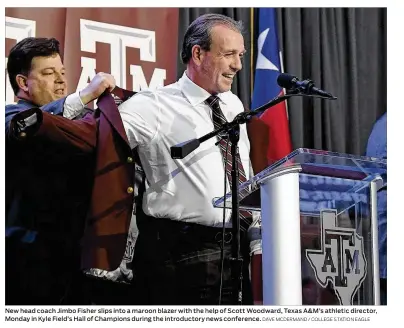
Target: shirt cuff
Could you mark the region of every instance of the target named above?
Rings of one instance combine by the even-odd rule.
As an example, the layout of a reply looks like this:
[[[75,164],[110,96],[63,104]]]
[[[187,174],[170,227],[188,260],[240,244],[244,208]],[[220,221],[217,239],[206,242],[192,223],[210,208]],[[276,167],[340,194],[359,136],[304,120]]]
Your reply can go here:
[[[250,248],[250,255],[257,254],[261,254],[262,252],[262,237],[261,224],[261,220],[260,213],[256,212],[253,212],[253,218],[254,218],[253,222],[250,226],[247,233],[248,235],[249,244]]]
[[[85,107],[80,97],[79,92],[76,92],[67,96],[64,105],[63,115],[64,117],[69,119],[73,119],[84,112]]]
[[[262,242],[261,229],[257,227],[253,227],[249,232],[250,242],[249,241],[250,251],[250,255],[257,254],[261,254],[262,252]]]

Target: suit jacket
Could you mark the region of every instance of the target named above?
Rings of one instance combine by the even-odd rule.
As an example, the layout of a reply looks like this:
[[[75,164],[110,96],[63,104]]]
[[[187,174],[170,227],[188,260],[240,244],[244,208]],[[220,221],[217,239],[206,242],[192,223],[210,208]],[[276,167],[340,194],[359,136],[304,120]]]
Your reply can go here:
[[[98,121],[98,133],[96,145],[96,158],[94,182],[92,190],[90,207],[82,244],[82,269],[97,268],[108,270],[114,270],[120,265],[126,246],[126,239],[132,214],[134,200],[134,169],[137,158],[136,152],[131,150],[121,118],[114,100],[109,93],[99,99],[98,103],[99,111],[95,114]],[[72,131],[76,130],[74,124],[70,124]]]
[[[66,193],[66,190],[70,190],[74,184],[88,176],[90,169],[87,164],[91,159],[91,155],[70,157],[68,153],[56,152],[46,148],[50,143],[40,144],[31,139],[23,143],[12,143],[8,137],[6,144],[6,236],[17,232],[23,236],[28,233],[25,239],[31,240],[40,230],[55,239],[60,237],[53,236],[59,231],[63,232],[67,239],[71,237],[70,233],[77,234],[75,222],[65,224],[74,217],[77,223],[79,218],[83,219],[86,213],[86,205],[85,196],[89,191],[84,188],[75,193]],[[29,109],[38,106],[25,100],[19,100],[17,104],[5,106],[6,118],[6,136],[10,134],[10,123],[14,116]],[[64,97],[41,108],[47,115],[65,119],[54,115],[63,115]],[[49,158],[53,158],[50,165]],[[71,204],[66,207],[66,203]]]
[[[8,136],[8,143],[12,145],[19,144],[18,149],[44,145],[51,154],[48,158],[49,163],[60,160],[60,155],[67,160],[78,157],[87,159],[85,166],[92,171],[79,185],[86,190],[91,189],[87,217],[82,242],[82,268],[86,269],[95,267],[107,270],[116,269],[119,265],[125,250],[126,239],[134,201],[133,184],[134,153],[130,148],[117,107],[111,95],[107,94],[99,98],[98,109],[93,117],[88,115],[81,120],[71,121],[58,116],[52,115],[35,108],[16,115],[13,120]],[[37,116],[37,123],[28,129],[26,137],[22,138],[15,132],[16,122],[22,118],[31,116],[34,112]],[[65,189],[65,194],[76,193],[77,187],[70,189]]]
[[[78,271],[80,265],[79,258],[80,250],[78,245],[82,235],[91,192],[91,179],[86,183],[82,183],[92,176],[95,156],[91,153],[74,154],[62,148],[56,149],[52,148],[52,143],[46,141],[38,142],[34,139],[28,139],[23,142],[17,142],[12,136],[12,120],[36,105],[20,100],[17,104],[6,106],[5,182],[6,238],[6,277],[7,281],[6,296],[6,304],[60,304],[73,273]],[[48,110],[46,115],[58,120],[69,121],[61,116],[65,99],[61,99],[46,106],[41,110]],[[92,133],[92,139],[97,138],[95,129]]]
[[[8,182],[5,188],[11,192],[6,193],[6,206],[11,206],[6,208],[6,217],[8,223],[23,220],[21,211],[25,211],[35,212],[33,208],[29,208],[24,199],[24,207],[18,205],[24,197],[21,194],[23,190],[28,188],[27,184],[23,184],[19,183],[23,176],[30,186],[38,186],[38,190],[43,185],[48,187],[47,189],[53,193],[57,193],[58,186],[62,185],[60,177],[56,177],[56,180],[52,182],[51,179],[56,169],[45,165],[50,154],[39,145],[28,151],[27,147],[22,155],[18,148],[8,147],[10,144],[6,143],[7,155],[6,161],[8,164],[6,174]],[[37,105],[26,100],[21,99],[15,104],[5,105],[5,127],[6,135],[8,134],[9,126],[11,121],[16,114],[31,108],[38,107]],[[65,97],[41,107],[41,110],[50,114],[62,116],[66,97]],[[75,158],[69,165],[70,169],[66,167],[66,178],[71,179],[70,173],[75,165],[80,169],[76,172],[80,178],[81,174],[81,159]],[[46,183],[37,182],[35,176],[42,172],[44,176],[49,173],[47,177],[41,180]],[[51,203],[60,199],[56,197],[41,197],[43,201],[47,200]],[[17,160],[24,157],[24,162]],[[24,175],[29,175],[28,179]],[[55,162],[59,164],[60,160]],[[14,173],[18,170],[18,174]],[[12,208],[11,212],[8,208]]]

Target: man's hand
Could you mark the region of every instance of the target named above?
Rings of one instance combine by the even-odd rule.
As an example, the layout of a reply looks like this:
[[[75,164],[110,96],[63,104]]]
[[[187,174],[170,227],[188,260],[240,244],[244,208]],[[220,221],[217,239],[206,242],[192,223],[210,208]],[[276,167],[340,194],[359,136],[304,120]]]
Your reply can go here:
[[[116,84],[115,79],[113,76],[107,73],[100,72],[93,78],[87,87],[80,92],[80,97],[84,105],[85,105],[97,98],[106,90],[111,92],[114,88]]]

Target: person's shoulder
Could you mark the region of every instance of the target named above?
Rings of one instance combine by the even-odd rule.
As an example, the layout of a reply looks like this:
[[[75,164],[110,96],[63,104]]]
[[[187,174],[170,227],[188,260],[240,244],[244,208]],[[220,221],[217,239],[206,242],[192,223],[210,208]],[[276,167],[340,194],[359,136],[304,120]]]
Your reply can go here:
[[[126,102],[130,101],[132,103],[141,103],[146,102],[150,104],[156,104],[162,99],[166,98],[170,98],[183,95],[177,81],[176,82],[165,86],[163,86],[152,89],[143,90],[137,93],[128,100]]]
[[[161,96],[175,94],[177,94],[181,92],[177,82],[164,86],[160,86],[154,89],[148,89],[142,90],[138,92],[128,100],[135,99],[156,99],[156,97]]]
[[[387,112],[386,112],[378,119],[378,123],[381,125],[387,125]]]
[[[148,112],[153,111],[159,107],[158,100],[158,92],[155,88],[154,90],[149,89],[145,89],[138,92],[134,95],[119,105],[118,108],[121,114],[126,113],[131,113],[135,112],[139,113],[144,111]]]
[[[222,96],[225,99],[223,100],[227,100],[233,102],[242,104],[242,103],[238,96],[234,94],[231,90],[228,91],[223,93]]]
[[[153,90],[143,90],[138,92],[125,101],[123,102],[118,106],[120,110],[129,106],[148,106],[154,103],[156,97],[155,95],[155,91]]]
[[[24,105],[26,104],[15,103],[17,104],[7,104],[5,107],[5,112],[6,116],[15,114],[16,113],[22,111],[26,109],[28,109],[31,107]]]
[[[372,133],[385,133],[385,132],[387,128],[387,112],[386,112],[379,118],[378,119],[375,123],[373,129]]]
[[[377,157],[381,157],[385,158],[387,155],[387,112],[381,116],[375,123],[372,129],[367,142],[366,151],[366,156]]]
[[[16,103],[17,104],[7,104],[5,107],[6,112],[8,110],[10,110],[21,109],[25,107],[20,104]]]
[[[237,112],[245,111],[244,110],[244,106],[242,102],[238,96],[236,95],[230,90],[222,94],[223,100],[229,107],[231,109]]]
[[[171,84],[161,87],[155,89],[155,95],[161,97],[170,97],[181,96],[182,94],[181,86],[180,85],[178,81]]]

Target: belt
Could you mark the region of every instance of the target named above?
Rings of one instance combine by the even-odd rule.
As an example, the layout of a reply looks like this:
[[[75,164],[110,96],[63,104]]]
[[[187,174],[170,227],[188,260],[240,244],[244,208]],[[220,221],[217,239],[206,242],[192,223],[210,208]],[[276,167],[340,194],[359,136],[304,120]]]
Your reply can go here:
[[[148,225],[150,230],[150,228],[163,234],[170,234],[195,235],[196,238],[200,238],[204,240],[208,240],[212,241],[221,242],[223,234],[223,227],[214,227],[206,226],[199,224],[180,221],[167,219],[163,219],[151,217],[148,217]],[[224,228],[224,243],[230,243],[233,238],[232,228]],[[240,236],[243,237],[243,232],[240,231]]]

